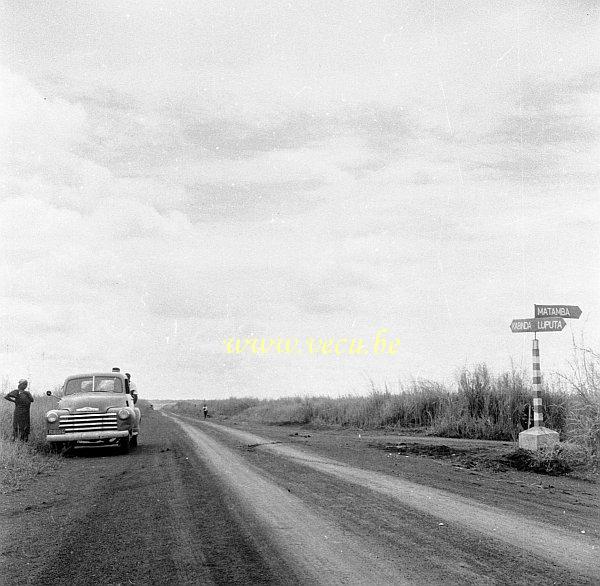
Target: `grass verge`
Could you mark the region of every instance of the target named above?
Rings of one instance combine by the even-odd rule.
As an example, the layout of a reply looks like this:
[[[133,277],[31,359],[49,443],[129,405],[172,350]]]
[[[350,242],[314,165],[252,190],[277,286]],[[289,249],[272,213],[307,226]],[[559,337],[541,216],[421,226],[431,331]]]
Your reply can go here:
[[[0,490],[4,491],[18,489],[26,485],[39,475],[57,468],[60,464],[60,459],[56,456],[49,453],[45,440],[45,415],[48,410],[56,406],[56,398],[44,396],[34,396],[34,402],[31,407],[31,430],[29,442],[12,441],[12,422],[14,407],[11,403],[4,401],[0,404]]]
[[[316,397],[294,397],[275,399],[235,398],[207,401],[210,416],[275,425],[291,424],[335,428],[381,429],[454,438],[517,441],[519,433],[528,426],[527,412],[532,400],[530,377],[525,373],[514,370],[494,376],[484,364],[470,369],[463,369],[458,375],[454,389],[431,381],[413,381],[396,393],[373,387],[367,396]],[[600,461],[600,356],[589,349],[575,346],[571,376],[550,378],[543,384],[544,426],[559,432],[561,442],[552,454],[538,453],[535,460],[528,460],[527,469],[538,471],[570,471],[585,465],[597,473]],[[202,403],[194,401],[180,401],[168,408],[172,411],[202,418]],[[524,461],[523,454],[516,454],[515,463]]]
[[[19,441],[0,439],[0,491],[4,492],[10,490],[18,489],[29,484],[37,475],[54,470],[59,464],[59,458],[53,455],[41,453],[33,446]]]

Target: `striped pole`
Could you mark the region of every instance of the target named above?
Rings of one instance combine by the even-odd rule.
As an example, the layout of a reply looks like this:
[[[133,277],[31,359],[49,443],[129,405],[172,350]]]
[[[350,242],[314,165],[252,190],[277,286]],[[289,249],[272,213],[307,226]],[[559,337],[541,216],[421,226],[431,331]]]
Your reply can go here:
[[[541,373],[540,364],[539,343],[536,337],[533,340],[532,356],[533,360],[533,401],[534,423],[534,427],[543,427],[542,395],[541,392]]]

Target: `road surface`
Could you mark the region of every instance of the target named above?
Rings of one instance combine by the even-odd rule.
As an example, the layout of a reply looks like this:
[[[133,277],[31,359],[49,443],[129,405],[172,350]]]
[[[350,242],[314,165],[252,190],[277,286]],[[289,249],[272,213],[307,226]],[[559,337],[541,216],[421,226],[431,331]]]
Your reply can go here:
[[[475,472],[425,457],[389,453],[376,448],[376,438],[354,432],[308,431],[297,428],[221,424],[148,411],[138,450],[123,456],[108,448],[80,448],[64,460],[55,474],[41,477],[29,488],[3,496],[0,511],[0,583],[5,584],[362,584],[599,584],[600,569],[600,527],[597,484],[528,474]]]

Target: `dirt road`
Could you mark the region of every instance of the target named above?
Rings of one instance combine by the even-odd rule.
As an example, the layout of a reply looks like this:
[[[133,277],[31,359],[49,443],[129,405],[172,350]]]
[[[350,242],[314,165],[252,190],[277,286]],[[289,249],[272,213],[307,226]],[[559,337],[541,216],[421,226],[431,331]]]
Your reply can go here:
[[[138,449],[125,457],[105,448],[78,449],[64,461],[56,474],[39,478],[30,488],[3,496],[0,505],[0,583],[5,584],[520,584],[597,584],[600,573],[600,526],[597,485],[571,479],[554,479],[531,474],[479,472],[423,457],[388,453],[376,447],[382,438],[349,432],[322,432],[248,425],[226,426],[149,412]]]

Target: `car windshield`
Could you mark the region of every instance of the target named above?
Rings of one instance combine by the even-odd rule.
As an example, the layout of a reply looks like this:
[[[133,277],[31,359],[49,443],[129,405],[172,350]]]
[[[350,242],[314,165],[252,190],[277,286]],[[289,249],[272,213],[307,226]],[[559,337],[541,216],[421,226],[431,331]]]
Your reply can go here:
[[[74,379],[70,379],[65,386],[65,395],[69,395],[78,393],[95,392],[123,393],[123,388],[122,381],[119,377],[105,376],[93,376]]]

